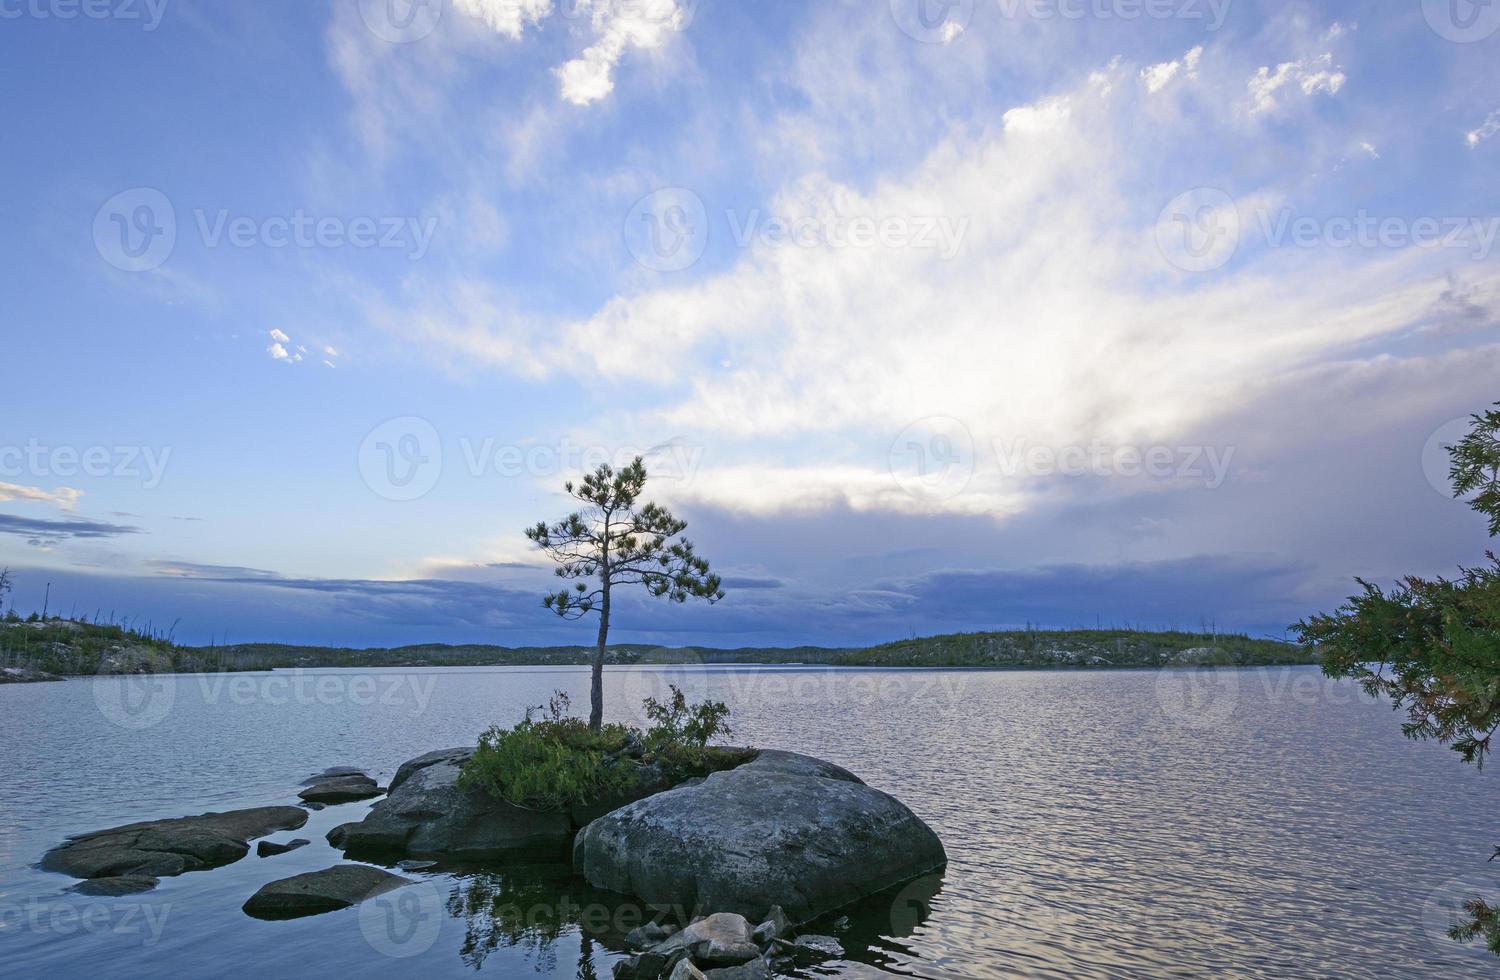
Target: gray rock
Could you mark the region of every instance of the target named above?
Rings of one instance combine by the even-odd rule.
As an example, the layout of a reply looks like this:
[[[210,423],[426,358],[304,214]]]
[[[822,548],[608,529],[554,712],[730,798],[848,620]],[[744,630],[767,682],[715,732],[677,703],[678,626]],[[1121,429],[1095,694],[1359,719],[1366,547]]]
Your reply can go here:
[[[793,928],[782,907],[778,905],[773,907],[767,912],[766,920],[759,925],[752,934],[752,940],[763,948],[768,947],[774,940],[787,938]]]
[[[141,875],[123,875],[121,876],[98,878],[85,880],[74,886],[69,890],[78,894],[97,897],[117,897],[149,891],[155,888],[159,883],[158,878]]]
[[[743,916],[733,913],[716,913],[693,923],[681,932],[681,943],[695,963],[705,966],[733,966],[758,958],[761,954],[760,948],[752,941],[750,924]]]
[[[664,926],[651,922],[631,930],[625,937],[625,944],[632,949],[643,950],[653,948],[668,938],[673,933]]]
[[[708,980],[769,980],[771,973],[769,967],[763,959],[757,959],[737,966],[707,970],[703,975]]]
[[[675,789],[623,807],[589,824],[576,838],[574,868],[594,886],[633,896],[655,907],[686,905],[701,911],[731,911],[762,922],[772,906],[781,904],[790,923],[801,923],[946,865],[946,854],[936,834],[899,801],[867,786],[841,768],[789,753],[767,753],[740,768],[711,775],[700,785]]]
[[[359,776],[368,778],[367,773],[360,769],[348,767],[332,767],[319,774],[308,777],[300,785],[305,786],[311,786],[321,782],[344,777]]]
[[[439,750],[425,754],[402,764],[391,779],[387,793],[393,793],[415,773],[437,763],[447,761],[456,761],[460,766],[470,758],[476,750],[474,746]]]
[[[261,858],[280,855],[309,845],[311,841],[299,838],[283,844],[266,841],[259,841],[256,850],[257,856]]]
[[[318,782],[299,793],[299,798],[306,802],[328,805],[334,805],[372,798],[382,793],[375,781],[364,775],[340,776],[339,777]]]
[[[249,841],[279,831],[300,829],[306,822],[309,814],[299,807],[269,807],[137,823],[73,837],[66,843],[45,853],[39,865],[42,869],[85,879],[139,875],[159,878],[226,865],[247,856]]]
[[[675,967],[667,980],[706,980],[705,974],[690,960],[682,959]]]
[[[0,684],[56,682],[64,681],[62,677],[27,667],[6,667],[0,669]]]
[[[396,863],[399,870],[407,871],[418,871],[427,870],[438,866],[438,862],[434,861],[412,860],[403,860]]]
[[[562,852],[575,831],[567,812],[536,812],[493,799],[481,792],[461,790],[457,784],[461,767],[476,749],[470,748],[429,754],[400,767],[385,798],[374,805],[365,820],[336,827],[328,836],[330,843],[351,853],[430,855],[474,859],[491,858],[519,852]]]
[[[362,865],[342,865],[320,871],[296,876],[267,884],[245,903],[243,910],[252,917],[267,919],[282,919],[313,915],[349,907],[390,891],[412,884],[411,880],[375,868]]]

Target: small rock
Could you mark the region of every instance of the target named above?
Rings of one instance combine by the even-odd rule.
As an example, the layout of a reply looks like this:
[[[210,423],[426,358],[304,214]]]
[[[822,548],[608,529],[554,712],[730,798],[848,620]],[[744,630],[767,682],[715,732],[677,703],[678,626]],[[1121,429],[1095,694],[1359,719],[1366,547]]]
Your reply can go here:
[[[630,931],[625,938],[626,945],[633,949],[642,950],[649,949],[659,944],[669,937],[670,932],[657,923],[652,922],[645,924]]]
[[[69,889],[78,894],[97,897],[116,897],[150,891],[160,883],[157,878],[144,875],[123,875],[112,877],[99,878],[83,881]]]
[[[776,905],[771,908],[767,915],[766,920],[757,927],[752,935],[752,940],[764,949],[774,940],[787,938],[792,929],[792,925],[780,905]]]
[[[321,782],[340,778],[356,776],[368,778],[367,774],[362,770],[349,767],[332,767],[319,774],[311,776],[302,782],[301,786],[311,786]]]
[[[841,958],[844,954],[843,946],[835,939],[827,936],[809,934],[796,937],[790,945],[790,952],[800,962],[816,962],[828,959]]]
[[[317,812],[326,808],[326,805],[322,803],[304,801],[300,806],[311,811]]]
[[[286,853],[308,845],[312,841],[298,838],[284,844],[267,841],[260,841],[257,846],[257,855],[262,858]]]
[[[690,959],[681,959],[667,980],[707,980],[705,975]]]
[[[415,883],[410,880],[372,867],[361,865],[342,865],[320,871],[300,875],[266,884],[244,904],[243,910],[252,917],[266,919],[285,919],[318,914],[352,906],[385,893]]]
[[[375,781],[364,775],[340,777],[319,782],[299,793],[299,798],[308,802],[332,805],[367,799],[380,795],[381,791]]]
[[[761,950],[751,939],[751,927],[744,917],[734,913],[716,913],[694,923],[682,932],[681,944],[699,965],[732,966],[761,957]]]
[[[397,867],[401,870],[406,871],[420,871],[429,869],[437,866],[438,862],[434,861],[414,860],[402,860],[397,863]]]
[[[711,969],[702,974],[707,980],[769,980],[771,973],[769,967],[763,959],[756,959],[740,965],[726,968]]]

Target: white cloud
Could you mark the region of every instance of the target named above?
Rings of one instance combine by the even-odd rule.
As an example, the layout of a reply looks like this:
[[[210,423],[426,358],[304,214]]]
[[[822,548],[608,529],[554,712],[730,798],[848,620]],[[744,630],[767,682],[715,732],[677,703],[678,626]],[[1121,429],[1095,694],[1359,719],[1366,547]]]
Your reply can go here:
[[[1180,73],[1185,72],[1185,78],[1194,79],[1198,78],[1197,69],[1204,51],[1203,46],[1197,46],[1187,53],[1183,59],[1154,65],[1142,70],[1140,77],[1145,82],[1148,92],[1153,93],[1159,92],[1174,80]]]
[[[0,501],[21,501],[49,503],[64,511],[75,511],[78,499],[83,495],[82,491],[72,488],[60,487],[53,491],[48,491],[38,488],[0,482]]]
[[[1477,148],[1481,142],[1500,133],[1500,109],[1489,116],[1481,126],[1467,134],[1466,141],[1471,148]]]
[[[1268,67],[1262,66],[1248,83],[1251,100],[1251,115],[1261,115],[1275,111],[1280,105],[1280,97],[1289,86],[1309,97],[1320,92],[1330,96],[1337,95],[1348,80],[1341,66],[1336,65],[1332,54],[1328,53],[1312,58],[1282,63],[1273,71]]]
[[[269,334],[273,341],[279,344],[286,344],[290,342],[289,336],[279,329],[272,329]]]
[[[282,361],[289,361],[291,356],[282,343],[278,342],[273,342],[266,350],[273,360]]]
[[[526,27],[537,25],[553,13],[553,0],[454,0],[455,9],[460,13],[482,21],[495,31],[513,40],[520,39]]]
[[[593,7],[592,25],[596,40],[580,56],[556,69],[563,99],[575,105],[585,106],[606,98],[614,89],[613,73],[624,54],[630,48],[650,50],[659,48],[686,23],[686,15],[676,0],[641,0],[624,4],[609,0],[579,0],[582,7]]]

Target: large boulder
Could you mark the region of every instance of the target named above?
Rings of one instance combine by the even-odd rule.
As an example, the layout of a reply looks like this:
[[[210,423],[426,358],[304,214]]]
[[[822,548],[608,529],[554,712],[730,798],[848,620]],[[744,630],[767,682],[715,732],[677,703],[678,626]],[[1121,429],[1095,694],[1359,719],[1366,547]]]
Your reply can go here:
[[[575,839],[574,868],[596,887],[630,895],[656,907],[705,913],[734,912],[753,922],[764,922],[771,907],[780,905],[791,922],[801,923],[946,865],[946,853],[934,832],[899,801],[865,785],[845,770],[822,761],[789,753],[765,752],[747,764],[626,806],[591,822]]]
[[[567,812],[537,812],[496,800],[481,792],[461,790],[457,783],[462,766],[476,751],[472,748],[430,754],[400,767],[385,798],[374,805],[362,822],[341,825],[329,834],[330,842],[350,853],[427,855],[469,859],[491,858],[519,852],[563,852],[575,829]]]
[[[267,919],[285,919],[318,914],[352,906],[385,893],[414,883],[409,879],[364,865],[342,865],[273,882],[264,886],[244,904],[243,910],[253,917]]]
[[[83,879],[141,876],[157,878],[219,867],[243,858],[249,852],[249,841],[277,832],[301,828],[309,818],[306,811],[297,807],[270,807],[144,822],[72,837],[65,843],[45,853],[39,867]]]

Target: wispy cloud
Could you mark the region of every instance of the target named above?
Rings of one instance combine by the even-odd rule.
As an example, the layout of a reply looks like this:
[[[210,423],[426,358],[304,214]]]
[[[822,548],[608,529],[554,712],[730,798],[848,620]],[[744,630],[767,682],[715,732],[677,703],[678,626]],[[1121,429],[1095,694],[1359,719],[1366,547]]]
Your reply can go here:
[[[37,502],[52,504],[62,511],[75,511],[79,498],[83,496],[83,491],[66,487],[60,487],[51,491],[44,490],[40,488],[0,482],[0,501],[10,501],[15,500]]]

